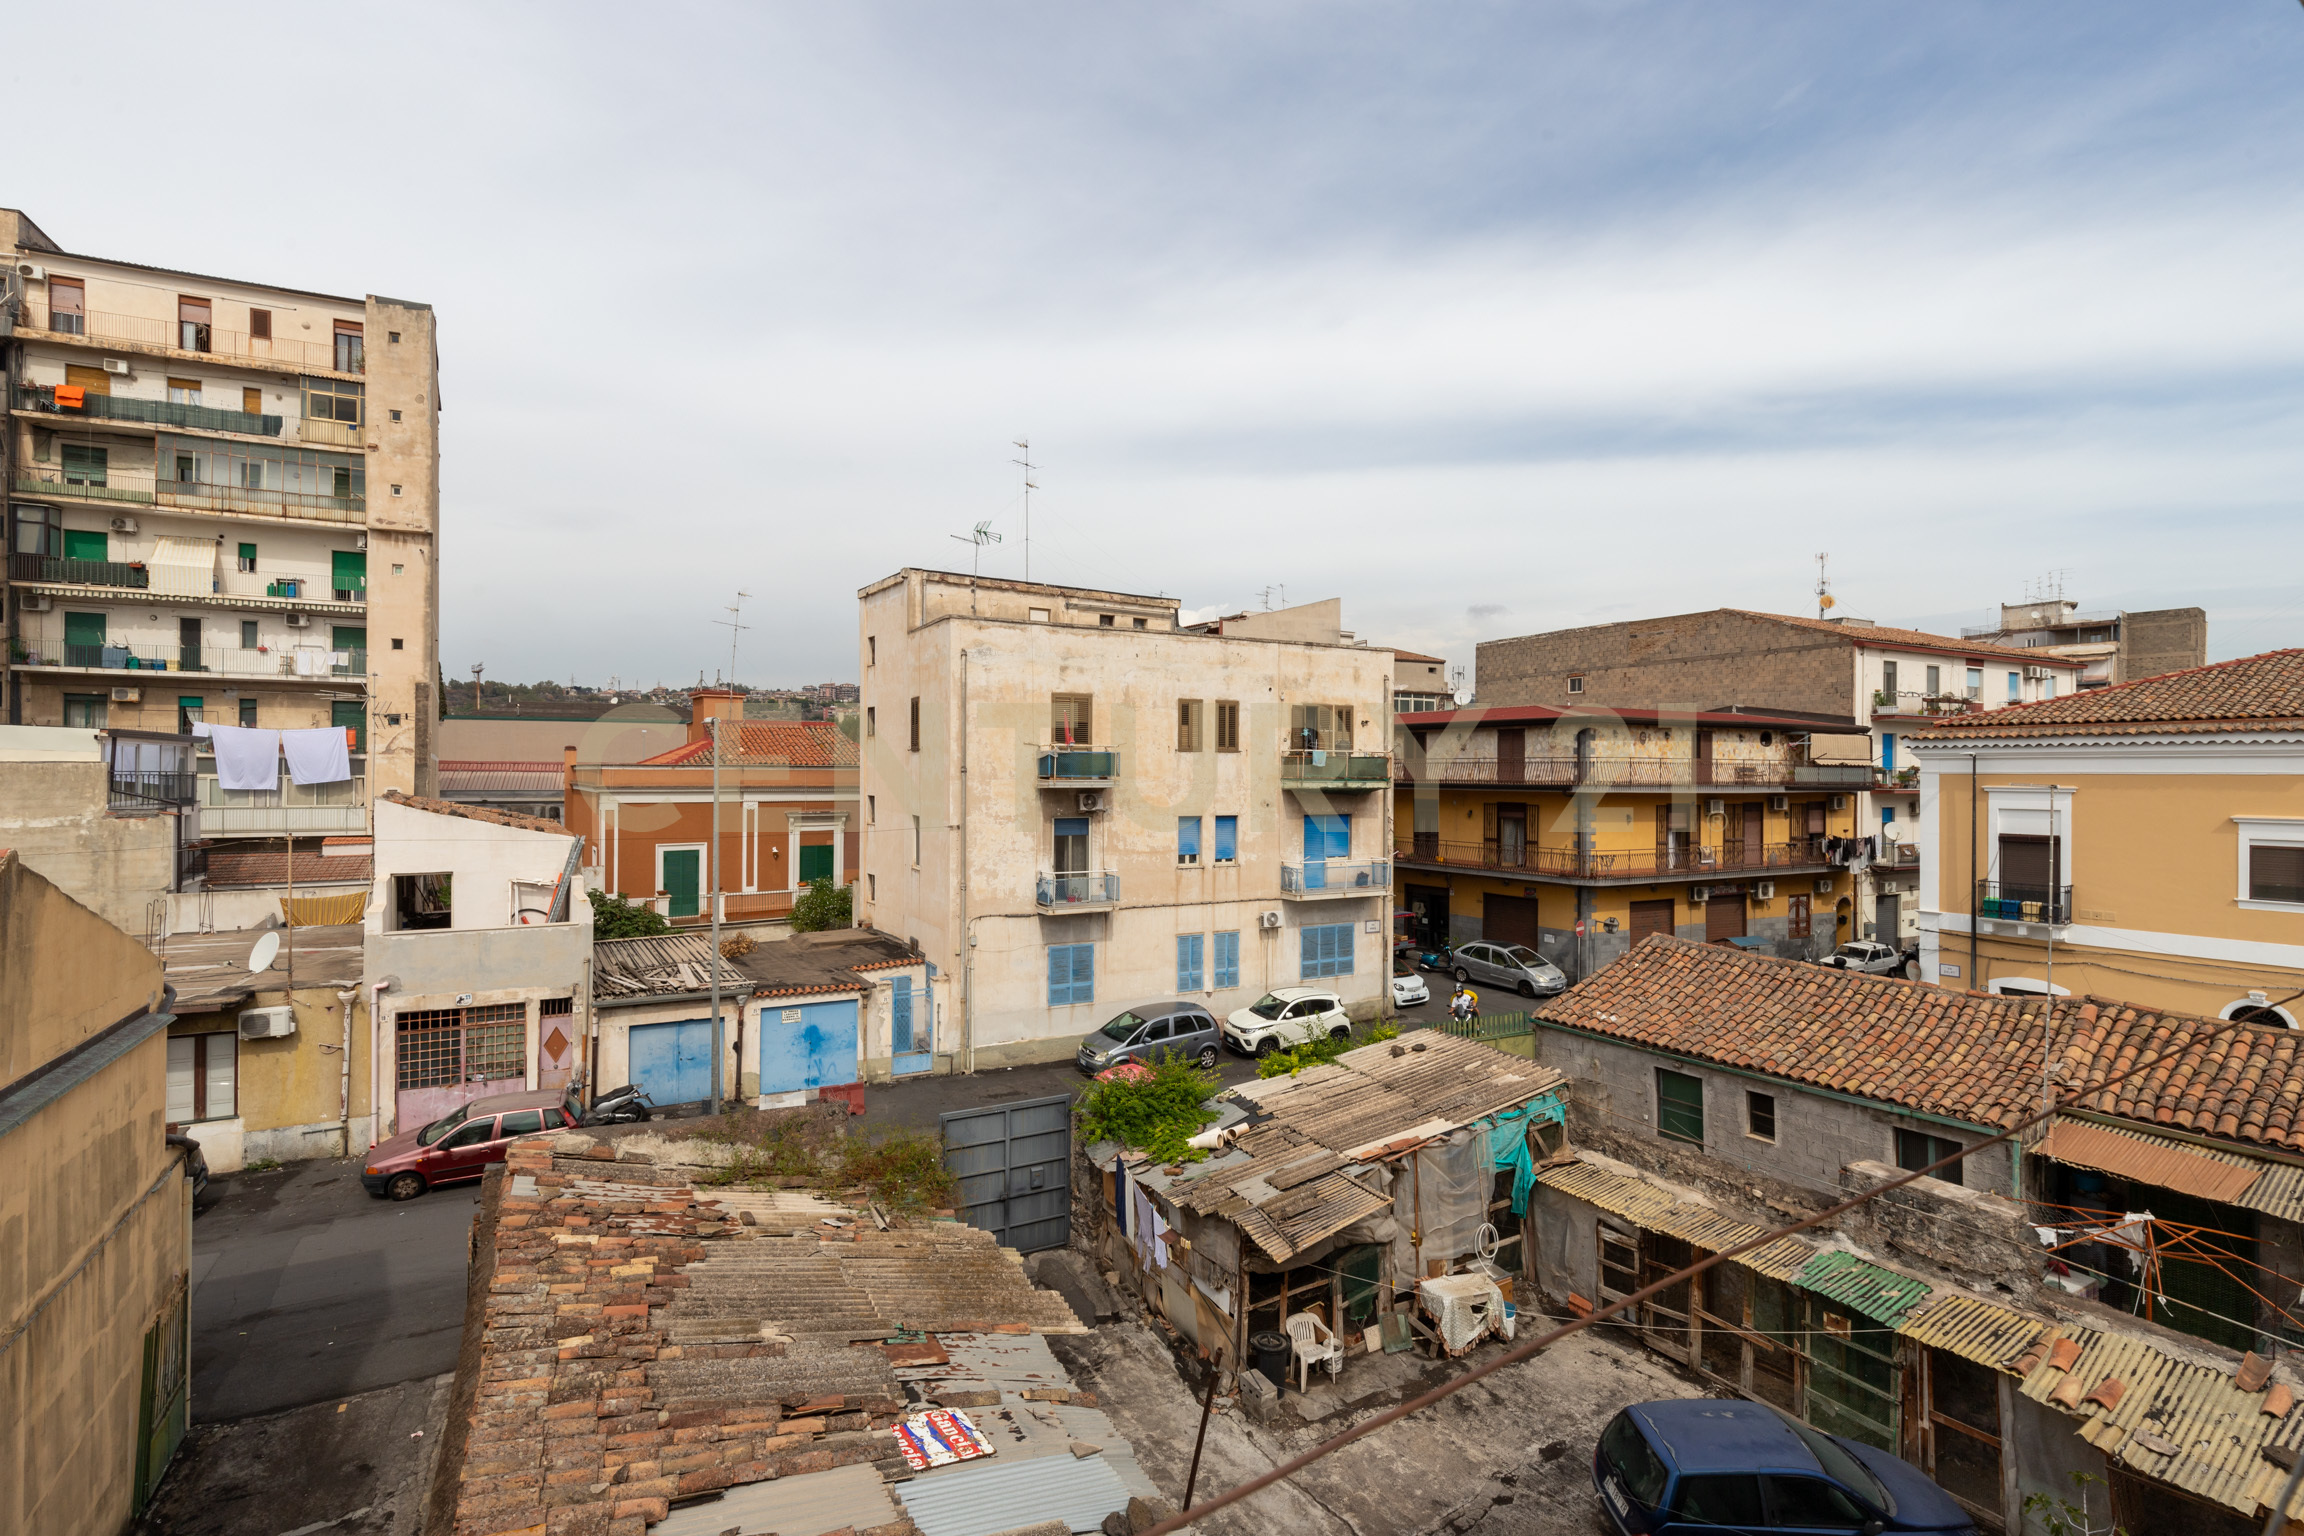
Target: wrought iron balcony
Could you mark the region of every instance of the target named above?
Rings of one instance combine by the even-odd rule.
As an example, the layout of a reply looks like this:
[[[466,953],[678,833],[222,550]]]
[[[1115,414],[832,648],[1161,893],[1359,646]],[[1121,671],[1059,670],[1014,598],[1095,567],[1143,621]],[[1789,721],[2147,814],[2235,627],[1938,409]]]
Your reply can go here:
[[[364,373],[364,347],[356,344],[348,348],[334,340],[304,340],[287,337],[258,336],[209,324],[92,310],[76,313],[54,312],[43,302],[26,299],[23,325],[26,329],[176,351],[250,359],[270,366],[310,370]]]
[[[2070,924],[2072,887],[1981,880],[1977,885],[1977,915],[1983,919],[2059,926]]]
[[[1042,912],[1072,912],[1106,909],[1116,906],[1120,900],[1120,876],[1112,871],[1040,873],[1036,882],[1036,904]]]
[[[235,677],[283,677],[316,680],[366,678],[366,650],[331,651],[314,648],[252,648],[110,643],[56,642],[35,637],[19,639],[18,666],[89,671],[201,673]]]
[[[109,809],[115,812],[149,813],[195,804],[197,796],[197,776],[194,772],[145,769],[113,769],[109,775]]]
[[[61,583],[145,590],[149,585],[149,571],[144,563],[85,560],[17,553],[10,556],[9,574],[14,581]]]
[[[1282,786],[1289,789],[1308,788],[1332,792],[1365,792],[1386,789],[1392,777],[1390,756],[1383,753],[1355,753],[1349,750],[1291,749],[1282,752],[1281,775]]]
[[[283,433],[284,417],[182,403],[84,392],[79,406],[58,405],[54,386],[37,386],[21,389],[18,402],[21,408],[71,417],[103,419],[200,430],[278,437]]]
[[[1282,864],[1282,897],[1303,900],[1366,896],[1387,891],[1390,885],[1390,864],[1384,861],[1313,860],[1294,864]]]
[[[1444,841],[1433,834],[1414,834],[1409,845],[1397,851],[1398,858],[1418,864],[1504,872],[1577,881],[1607,881],[1830,870],[1822,837],[1779,843],[1732,841],[1698,848],[1682,844],[1627,850],[1595,851],[1539,847],[1493,838],[1482,841]]]
[[[1801,761],[1788,752],[1746,758],[1515,756],[1488,750],[1432,755],[1421,769],[1412,769],[1402,777],[1445,785],[1650,789],[1783,786],[1861,789],[1873,784],[1875,773],[1871,764],[1820,764]]]

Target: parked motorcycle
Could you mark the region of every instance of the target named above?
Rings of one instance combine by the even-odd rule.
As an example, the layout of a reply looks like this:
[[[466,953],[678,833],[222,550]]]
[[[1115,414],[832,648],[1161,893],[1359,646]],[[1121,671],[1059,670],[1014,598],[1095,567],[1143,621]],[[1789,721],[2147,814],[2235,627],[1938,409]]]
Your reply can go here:
[[[585,1111],[580,1124],[592,1126],[648,1122],[656,1108],[639,1085],[627,1085],[605,1092]]]
[[[1425,972],[1452,973],[1456,964],[1454,947],[1448,943],[1434,947],[1421,948],[1416,953],[1416,965]]]

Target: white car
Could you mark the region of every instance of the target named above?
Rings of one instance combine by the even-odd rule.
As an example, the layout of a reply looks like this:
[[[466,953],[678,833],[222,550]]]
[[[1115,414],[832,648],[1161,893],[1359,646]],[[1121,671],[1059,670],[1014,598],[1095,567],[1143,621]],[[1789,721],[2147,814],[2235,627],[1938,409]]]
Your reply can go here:
[[[1409,1007],[1427,1003],[1430,999],[1429,989],[1423,977],[1412,972],[1405,974],[1395,974],[1391,979],[1391,994],[1394,1007]]]
[[[1261,1056],[1304,1043],[1321,1036],[1349,1037],[1350,1019],[1341,1000],[1333,991],[1300,986],[1278,988],[1248,1007],[1232,1013],[1221,1026],[1225,1046],[1243,1055]]]

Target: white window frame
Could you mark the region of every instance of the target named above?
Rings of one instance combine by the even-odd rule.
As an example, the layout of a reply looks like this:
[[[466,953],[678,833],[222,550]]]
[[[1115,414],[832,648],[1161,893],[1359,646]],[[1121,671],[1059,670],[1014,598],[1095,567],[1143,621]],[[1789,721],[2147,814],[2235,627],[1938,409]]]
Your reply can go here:
[[[2048,994],[2058,998],[2071,997],[2070,989],[2060,986],[2051,986],[2042,978],[2011,976],[1996,978],[1988,983],[1987,990],[1992,996],[2005,995],[2005,988],[2016,987],[2028,994]]]
[[[2053,884],[2061,888],[2071,888],[2076,788],[2069,786],[2006,786],[1986,785],[1989,836],[1985,880],[2000,882],[1999,839],[2002,835],[2042,835],[2041,831],[2025,825],[2009,825],[2011,814],[2039,816],[2054,841],[2059,864]],[[2050,815],[2050,795],[2054,796],[2054,812]],[[2278,910],[2291,910],[2286,904],[2279,904]]]
[[[710,903],[711,874],[708,843],[678,844],[660,844],[656,845],[651,900],[658,892],[669,892],[664,877],[664,856],[670,851],[695,851],[699,856],[698,874],[699,882],[699,914],[707,913]]]
[[[2236,816],[2232,818],[2237,831],[2236,878],[2236,904],[2243,909],[2292,913],[2304,910],[2304,903],[2278,902],[2253,899],[2250,895],[2250,853],[2256,844],[2304,846],[2304,818],[2258,817]]]

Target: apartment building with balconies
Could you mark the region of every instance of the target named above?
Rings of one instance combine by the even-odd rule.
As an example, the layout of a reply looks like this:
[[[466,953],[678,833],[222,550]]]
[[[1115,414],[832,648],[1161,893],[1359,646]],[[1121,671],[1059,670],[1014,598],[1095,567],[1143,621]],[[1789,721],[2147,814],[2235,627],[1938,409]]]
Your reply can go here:
[[[2074,693],[2081,663],[2048,653],[1851,619],[1820,619],[1725,608],[1481,642],[1477,651],[1478,694],[1484,707],[1536,706],[1701,711],[1730,707],[1804,718],[1820,732],[1818,751],[1873,768],[1865,784],[1844,786],[1858,819],[1853,834],[1872,841],[1871,852],[1855,872],[1851,912],[1838,937],[1911,945],[1919,936],[1920,776],[1903,745],[1911,734],[1948,715],[1978,713]]]
[[[20,212],[0,210],[7,288],[0,337],[9,422],[0,440],[8,494],[4,696],[8,723],[184,733],[194,722],[288,728],[339,726],[352,734],[354,781],[265,792],[218,790],[211,759],[201,760],[203,831],[219,837],[366,832],[372,794],[436,792],[438,403],[435,319],[425,304],[323,294],[68,252]]]
[[[1179,599],[905,569],[860,592],[862,872],[857,921],[916,943],[929,964],[929,998],[890,1057],[865,1061],[868,1076],[906,1070],[954,1070],[1071,1057],[1080,1038],[1133,1004],[1182,997],[1224,1015],[1283,985],[1333,987],[1358,1017],[1376,1013],[1388,988],[1392,652],[1356,645],[1182,629]]]

